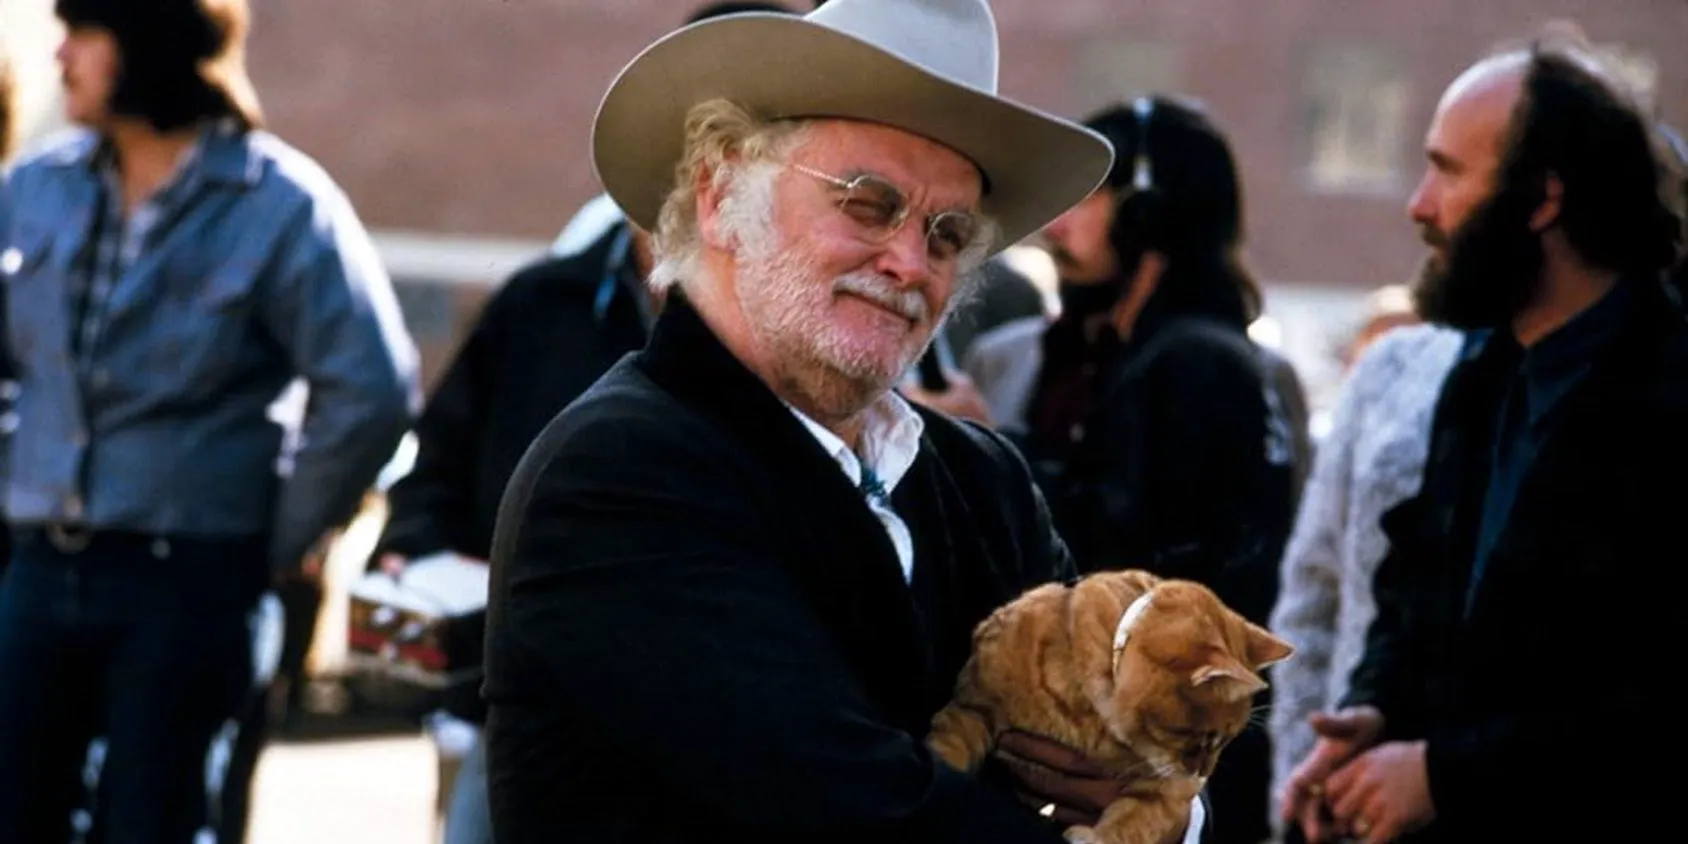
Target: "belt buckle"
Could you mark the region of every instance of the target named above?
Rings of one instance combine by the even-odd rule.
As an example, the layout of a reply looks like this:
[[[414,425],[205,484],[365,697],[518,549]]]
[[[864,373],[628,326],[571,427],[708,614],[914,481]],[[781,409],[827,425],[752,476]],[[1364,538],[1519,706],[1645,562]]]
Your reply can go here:
[[[93,531],[87,527],[55,522],[47,525],[45,531],[47,537],[53,546],[63,554],[76,554],[86,550],[92,539]]]

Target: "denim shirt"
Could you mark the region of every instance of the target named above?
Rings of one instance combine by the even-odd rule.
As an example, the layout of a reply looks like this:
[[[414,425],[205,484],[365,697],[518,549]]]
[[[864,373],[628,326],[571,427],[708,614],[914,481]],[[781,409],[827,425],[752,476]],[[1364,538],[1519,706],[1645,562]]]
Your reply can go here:
[[[0,277],[6,292],[6,347],[18,380],[3,497],[6,519],[16,527],[51,523],[194,537],[270,537],[272,566],[291,567],[329,530],[348,519],[408,426],[420,400],[417,357],[385,269],[346,196],[315,163],[271,134],[208,127],[169,183],[126,221],[100,211],[122,201],[109,186],[99,137],[80,131],[16,166],[0,188]],[[268,417],[268,407],[295,377],[309,385],[310,404],[288,478],[275,471],[284,431]]]

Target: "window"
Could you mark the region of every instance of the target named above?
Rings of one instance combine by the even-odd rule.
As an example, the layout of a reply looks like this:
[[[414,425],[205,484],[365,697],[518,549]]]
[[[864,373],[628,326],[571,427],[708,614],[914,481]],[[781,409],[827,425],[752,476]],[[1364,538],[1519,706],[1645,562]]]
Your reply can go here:
[[[1321,46],[1309,53],[1302,84],[1303,109],[1301,117],[1305,157],[1305,175],[1311,187],[1318,191],[1394,193],[1403,186],[1401,165],[1406,141],[1410,85],[1401,59],[1392,53],[1365,45]]]
[[[1179,87],[1181,75],[1178,52],[1172,45],[1145,41],[1122,41],[1116,38],[1094,38],[1079,45],[1075,66],[1074,99],[1082,115],[1148,93],[1174,91]]]

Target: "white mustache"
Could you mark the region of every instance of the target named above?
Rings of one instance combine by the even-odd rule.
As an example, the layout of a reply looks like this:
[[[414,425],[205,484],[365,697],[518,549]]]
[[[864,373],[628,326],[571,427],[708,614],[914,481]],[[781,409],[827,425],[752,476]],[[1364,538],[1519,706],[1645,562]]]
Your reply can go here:
[[[912,321],[920,322],[928,320],[929,310],[926,301],[917,291],[898,289],[894,282],[881,275],[870,273],[855,273],[834,279],[833,293],[848,293],[871,301]]]

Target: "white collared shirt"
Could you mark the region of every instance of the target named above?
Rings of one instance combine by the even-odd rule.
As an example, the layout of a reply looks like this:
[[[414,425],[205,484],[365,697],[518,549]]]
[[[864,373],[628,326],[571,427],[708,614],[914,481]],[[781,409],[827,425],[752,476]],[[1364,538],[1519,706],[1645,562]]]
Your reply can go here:
[[[884,395],[866,410],[859,455],[835,434],[788,404],[788,408],[804,425],[839,466],[853,485],[860,487],[865,463],[882,482],[887,499],[910,468],[918,455],[924,424],[920,416],[895,392]],[[863,495],[868,507],[884,527],[897,553],[906,581],[911,580],[914,562],[913,540],[909,528],[890,506],[888,501],[873,496]]]

